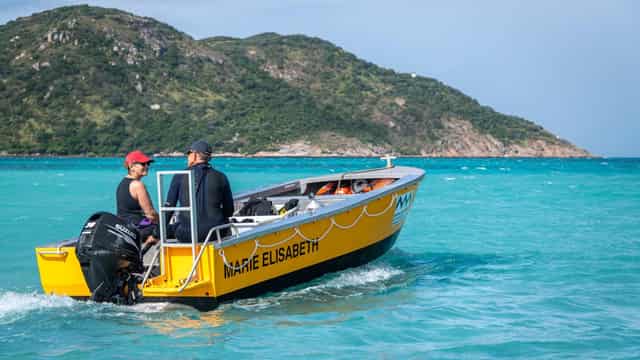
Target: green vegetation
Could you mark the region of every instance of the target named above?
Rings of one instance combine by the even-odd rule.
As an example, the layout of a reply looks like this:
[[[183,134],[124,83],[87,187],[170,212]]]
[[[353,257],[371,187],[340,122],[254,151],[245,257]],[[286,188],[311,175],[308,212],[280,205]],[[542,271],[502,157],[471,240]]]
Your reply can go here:
[[[152,152],[168,152],[179,150],[194,139],[207,139],[219,151],[247,153],[276,149],[278,145],[301,140],[317,142],[317,133],[328,132],[414,155],[449,136],[443,123],[448,119],[468,120],[478,132],[491,135],[506,144],[542,139],[551,143],[560,143],[554,136],[532,122],[498,113],[456,90],[432,79],[401,74],[375,66],[323,40],[300,35],[286,36],[269,33],[242,39],[219,37],[196,40],[162,23],[116,10],[76,5],[45,12],[0,25],[0,101],[0,151],[11,153],[76,154],[121,154],[137,147]]]

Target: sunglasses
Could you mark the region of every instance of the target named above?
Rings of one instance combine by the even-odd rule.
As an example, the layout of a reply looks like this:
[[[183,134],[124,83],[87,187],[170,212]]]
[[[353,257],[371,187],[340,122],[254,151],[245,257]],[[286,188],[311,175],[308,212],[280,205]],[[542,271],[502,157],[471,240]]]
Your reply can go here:
[[[134,165],[137,164],[144,166],[150,166],[151,164],[151,162],[139,163],[141,162],[135,162],[133,163]]]

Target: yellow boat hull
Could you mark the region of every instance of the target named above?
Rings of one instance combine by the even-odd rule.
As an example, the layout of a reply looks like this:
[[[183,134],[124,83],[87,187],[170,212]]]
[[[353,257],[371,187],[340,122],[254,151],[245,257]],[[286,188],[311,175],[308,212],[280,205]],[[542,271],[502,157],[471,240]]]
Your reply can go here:
[[[190,305],[201,310],[215,309],[218,303],[238,298],[251,297],[270,291],[275,291],[313,279],[323,274],[364,264],[380,256],[392,247],[399,233],[417,190],[418,183],[415,182],[363,204],[332,215],[301,223],[296,226],[231,244],[220,243],[208,244],[204,250],[191,281],[187,279],[193,263],[192,247],[184,245],[162,247],[160,257],[162,275],[150,278],[141,287],[144,302],[175,302]],[[89,298],[91,294],[85,281],[73,247],[50,248],[44,247],[35,249],[43,288],[46,294],[65,295],[80,299]],[[404,212],[403,216],[398,215],[398,209]],[[188,285],[180,289],[187,280]]]

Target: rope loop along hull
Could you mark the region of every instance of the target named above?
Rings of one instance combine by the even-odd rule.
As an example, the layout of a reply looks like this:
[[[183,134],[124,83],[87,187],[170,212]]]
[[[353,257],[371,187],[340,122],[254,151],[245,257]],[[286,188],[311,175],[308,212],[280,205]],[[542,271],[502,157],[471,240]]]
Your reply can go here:
[[[163,296],[153,297],[145,296],[143,301],[148,302],[172,302],[191,306],[201,311],[207,311],[215,309],[219,303],[231,301],[237,299],[255,297],[265,293],[279,291],[288,287],[292,286],[312,280],[327,273],[343,270],[352,267],[363,265],[379,257],[388,251],[394,244],[398,236],[399,232],[396,233],[376,243],[342,256],[295,271],[242,288],[238,289],[217,297],[203,296],[189,296],[177,297],[173,296],[161,297]]]
[[[362,265],[380,257],[394,245],[414,200],[420,182],[425,174],[422,170],[417,169],[408,176],[398,176],[395,182],[381,189],[358,195],[350,195],[339,201],[327,201],[329,205],[311,213],[304,212],[292,217],[253,229],[222,241],[209,242],[204,249],[199,245],[196,251],[201,254],[195,268],[191,273],[193,262],[192,247],[183,245],[165,246],[160,249],[159,257],[162,270],[159,275],[151,276],[141,286],[142,302],[173,302],[189,305],[204,311],[214,309],[219,303],[241,298],[254,297],[266,292],[275,291],[311,280],[324,274]],[[72,247],[44,247],[35,249],[43,288],[46,294],[67,295],[81,300],[92,296],[85,283]]]

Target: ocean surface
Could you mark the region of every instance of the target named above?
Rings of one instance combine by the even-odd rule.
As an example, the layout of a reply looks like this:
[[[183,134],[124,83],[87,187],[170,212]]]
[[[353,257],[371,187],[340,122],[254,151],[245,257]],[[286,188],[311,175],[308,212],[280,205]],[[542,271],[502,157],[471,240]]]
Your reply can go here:
[[[34,251],[35,246],[77,236],[86,217],[98,210],[115,211],[115,189],[124,173],[121,159],[19,159],[0,159],[0,302],[0,358],[161,359],[328,358],[332,359],[479,358],[640,359],[640,159],[561,160],[557,159],[397,159],[396,164],[424,168],[427,173],[396,245],[383,257],[365,266],[331,274],[284,291],[222,305],[214,311],[202,313],[188,307],[165,304],[122,306],[75,301],[69,298],[45,296],[40,286]],[[213,164],[228,175],[235,193],[296,178],[384,165],[379,159],[342,158],[314,159],[272,158],[256,159],[216,158]],[[145,181],[155,199],[155,171],[183,169],[184,159],[158,159]]]

